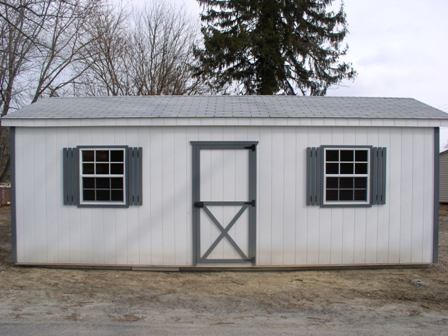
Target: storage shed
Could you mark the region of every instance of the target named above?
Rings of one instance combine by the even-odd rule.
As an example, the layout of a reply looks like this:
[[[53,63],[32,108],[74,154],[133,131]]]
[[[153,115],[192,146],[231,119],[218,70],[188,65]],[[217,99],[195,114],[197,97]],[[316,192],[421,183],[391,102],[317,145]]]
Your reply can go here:
[[[448,203],[448,150],[446,150],[440,153],[440,202],[443,203]]]
[[[439,185],[439,127],[448,125],[448,114],[412,99],[267,96],[161,96],[155,97],[46,98],[3,118],[2,125],[11,128],[13,201],[12,214],[14,263],[21,265],[65,265],[120,266],[132,268],[170,267],[177,269],[209,267],[309,267],[375,265],[421,265],[437,262]]]

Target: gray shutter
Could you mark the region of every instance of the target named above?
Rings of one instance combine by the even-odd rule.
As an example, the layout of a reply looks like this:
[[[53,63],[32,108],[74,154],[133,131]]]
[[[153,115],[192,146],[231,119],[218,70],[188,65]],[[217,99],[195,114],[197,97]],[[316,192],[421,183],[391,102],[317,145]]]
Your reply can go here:
[[[142,147],[129,147],[128,150],[128,168],[127,172],[128,176],[128,189],[129,205],[142,205]]]
[[[63,148],[63,205],[79,205],[79,152],[77,148]]]
[[[308,147],[307,150],[307,176],[306,180],[307,182],[307,186],[306,205],[321,205],[322,195],[322,149],[319,147]]]
[[[386,148],[382,147],[373,147],[371,151],[372,160],[371,169],[371,177],[372,199],[372,204],[385,204],[386,198]]]

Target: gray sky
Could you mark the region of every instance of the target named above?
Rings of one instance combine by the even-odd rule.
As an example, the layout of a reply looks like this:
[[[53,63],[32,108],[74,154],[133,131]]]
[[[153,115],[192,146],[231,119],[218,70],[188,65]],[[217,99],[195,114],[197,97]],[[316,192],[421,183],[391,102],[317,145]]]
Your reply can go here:
[[[328,94],[334,96],[367,96],[412,97],[447,112],[448,108],[448,87],[445,83],[448,78],[447,58],[448,52],[448,21],[445,16],[448,11],[448,0],[345,0],[344,5],[348,20],[350,33],[346,39],[349,46],[347,60],[353,63],[358,75],[354,81],[348,81],[339,86],[329,90]],[[199,21],[200,8],[196,0],[166,0],[176,6],[182,6],[191,16],[193,20]],[[448,128],[441,129],[441,145],[448,145]],[[129,0],[129,2],[139,6],[151,0]]]

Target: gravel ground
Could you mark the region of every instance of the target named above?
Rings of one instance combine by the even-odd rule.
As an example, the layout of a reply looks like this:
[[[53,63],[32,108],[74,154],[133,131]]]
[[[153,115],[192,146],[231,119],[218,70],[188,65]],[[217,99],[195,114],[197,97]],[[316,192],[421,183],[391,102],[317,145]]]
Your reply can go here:
[[[9,237],[9,208],[0,208],[0,335],[234,335],[271,335],[275,334],[290,335],[302,334],[315,335],[448,335],[448,205],[441,208],[440,262],[436,267],[417,269],[272,272],[245,272],[185,273],[54,269],[23,267],[12,267],[7,260],[10,252]]]

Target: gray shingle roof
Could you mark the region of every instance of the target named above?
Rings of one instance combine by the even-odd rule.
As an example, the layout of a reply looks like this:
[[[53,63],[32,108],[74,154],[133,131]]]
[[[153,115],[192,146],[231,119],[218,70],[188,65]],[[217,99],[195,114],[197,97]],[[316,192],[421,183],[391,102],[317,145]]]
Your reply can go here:
[[[7,115],[5,119],[80,119],[129,118],[342,118],[395,119],[448,119],[448,114],[411,98],[376,98],[354,97],[319,97],[285,96],[150,96],[146,97],[93,97],[51,98],[43,99],[18,111]]]

